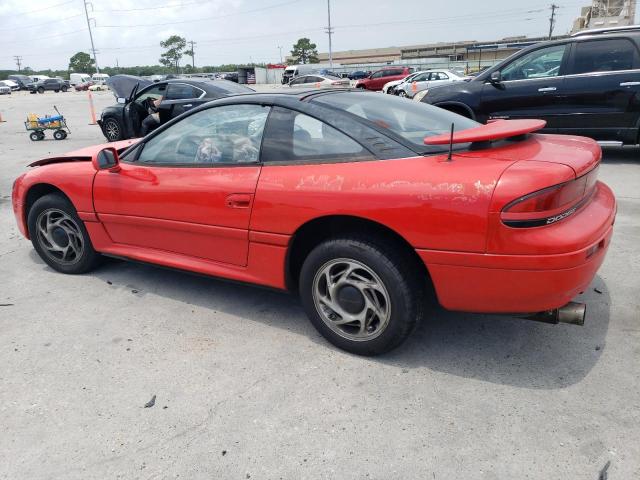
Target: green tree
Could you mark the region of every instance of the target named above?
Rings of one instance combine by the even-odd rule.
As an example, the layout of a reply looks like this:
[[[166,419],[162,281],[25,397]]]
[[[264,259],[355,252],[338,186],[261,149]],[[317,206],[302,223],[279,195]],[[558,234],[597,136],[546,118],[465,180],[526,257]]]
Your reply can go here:
[[[161,54],[160,63],[168,67],[173,67],[176,73],[179,73],[179,62],[183,55],[186,48],[186,39],[177,35],[172,35],[166,40],[160,42],[160,46],[166,50],[165,52]]]
[[[90,55],[84,52],[79,52],[71,57],[69,64],[69,71],[80,73],[90,73],[93,69],[94,60],[90,56]]]
[[[316,44],[311,43],[310,39],[306,38],[300,38],[293,47],[291,54],[294,58],[294,64],[319,63],[318,57],[318,53],[316,48]]]

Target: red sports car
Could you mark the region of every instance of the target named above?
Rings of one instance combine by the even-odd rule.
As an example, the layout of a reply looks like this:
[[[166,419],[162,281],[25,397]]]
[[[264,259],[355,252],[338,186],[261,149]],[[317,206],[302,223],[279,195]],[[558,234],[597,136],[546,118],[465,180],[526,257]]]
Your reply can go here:
[[[533,120],[499,121],[484,125],[432,106],[394,97],[353,90],[307,92],[240,95],[213,101],[182,115],[142,139],[95,146],[31,163],[34,168],[16,180],[11,199],[19,227],[46,263],[62,273],[84,273],[96,267],[102,255],[116,256],[281,289],[297,291],[312,323],[331,343],[357,354],[379,354],[401,344],[425,313],[425,302],[431,292],[447,310],[535,315],[541,321],[582,323],[585,306],[568,302],[588,286],[606,255],[617,206],[611,190],[597,179],[601,148],[588,138],[534,134],[545,122]]]

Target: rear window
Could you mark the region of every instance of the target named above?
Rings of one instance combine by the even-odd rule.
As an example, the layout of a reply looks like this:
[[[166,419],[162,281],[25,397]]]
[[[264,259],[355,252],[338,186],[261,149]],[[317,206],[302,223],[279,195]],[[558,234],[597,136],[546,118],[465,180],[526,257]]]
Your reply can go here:
[[[603,40],[576,42],[574,46],[574,61],[573,68],[571,73],[576,74],[626,70],[630,70],[638,67],[638,51],[632,42],[625,39],[612,39],[608,40]]]
[[[212,91],[221,95],[231,94],[238,93],[242,93],[253,92],[252,89],[244,85],[229,81],[225,80],[221,81],[219,80],[210,83],[208,90]]]
[[[424,138],[450,132],[451,125],[454,124],[454,131],[460,131],[475,127],[480,124],[472,120],[434,106],[419,102],[408,101],[398,97],[373,93],[346,92],[320,96],[312,101],[340,109],[363,118],[380,127],[387,129],[411,143],[416,151],[423,153],[442,151],[443,146],[424,146]]]

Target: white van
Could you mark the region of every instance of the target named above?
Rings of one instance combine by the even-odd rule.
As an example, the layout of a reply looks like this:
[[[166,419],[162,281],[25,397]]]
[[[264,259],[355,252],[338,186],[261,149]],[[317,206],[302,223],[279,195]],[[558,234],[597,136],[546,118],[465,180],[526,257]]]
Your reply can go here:
[[[101,74],[95,73],[94,73],[92,77],[92,81],[96,84],[100,85],[105,83],[106,79],[110,77],[109,76],[108,74],[99,73]]]
[[[287,84],[294,78],[301,75],[305,75],[310,74],[316,71],[320,68],[320,64],[301,64],[299,65],[292,65],[285,68],[282,79],[282,84]]]
[[[46,75],[34,74],[36,75],[31,75],[31,79],[32,78],[34,83],[36,83],[40,81],[45,79],[49,79],[50,77]]]
[[[91,76],[87,74],[83,73],[71,73],[70,75],[70,79],[69,81],[71,86],[73,86],[91,81]]]

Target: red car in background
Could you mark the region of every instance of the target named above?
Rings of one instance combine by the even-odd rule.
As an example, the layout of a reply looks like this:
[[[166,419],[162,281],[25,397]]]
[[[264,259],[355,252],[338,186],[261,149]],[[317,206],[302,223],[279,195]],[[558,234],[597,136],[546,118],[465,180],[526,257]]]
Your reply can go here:
[[[87,91],[90,86],[94,85],[94,83],[93,81],[90,81],[81,83],[75,85],[74,88],[77,91]]]
[[[587,288],[607,253],[617,207],[612,191],[597,179],[602,150],[589,138],[535,134],[545,123],[538,120],[498,121],[485,125],[439,108],[390,96],[350,90],[316,90],[303,92],[235,95],[204,104],[163,125],[143,139],[99,145],[37,161],[13,183],[12,204],[19,228],[48,266],[63,273],[80,274],[95,268],[104,254],[297,292],[312,323],[333,345],[358,354],[380,354],[399,345],[427,313],[426,300],[433,297],[446,309],[475,312],[520,314],[551,323],[583,323],[585,305],[568,302]]]
[[[388,82],[396,80],[401,80],[414,71],[413,67],[388,67],[374,72],[366,78],[357,81],[356,88],[359,88],[374,91],[382,90],[383,86]]]

